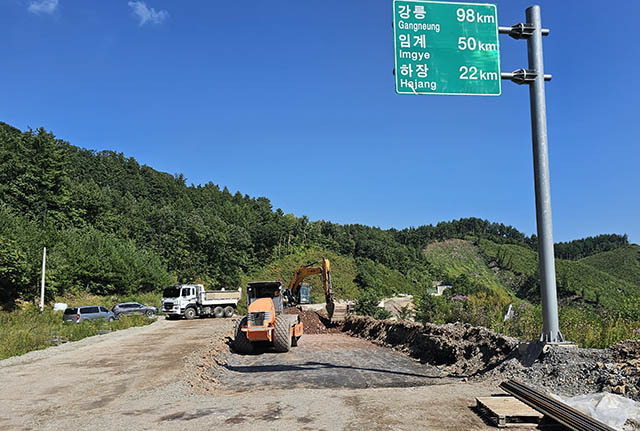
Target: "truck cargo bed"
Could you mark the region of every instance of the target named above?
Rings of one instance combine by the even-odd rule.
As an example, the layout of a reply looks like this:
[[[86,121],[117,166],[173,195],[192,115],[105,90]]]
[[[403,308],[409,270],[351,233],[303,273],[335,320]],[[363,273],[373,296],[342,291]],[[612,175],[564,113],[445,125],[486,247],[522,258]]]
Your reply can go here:
[[[228,291],[205,291],[203,297],[203,301],[214,301],[227,300],[229,301],[240,300],[241,296],[241,292],[236,290],[230,290]]]

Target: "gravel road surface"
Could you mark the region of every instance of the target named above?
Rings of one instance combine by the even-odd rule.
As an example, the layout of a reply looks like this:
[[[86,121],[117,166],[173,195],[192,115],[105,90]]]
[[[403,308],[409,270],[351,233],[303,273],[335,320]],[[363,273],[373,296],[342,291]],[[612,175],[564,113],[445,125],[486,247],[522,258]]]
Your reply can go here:
[[[0,361],[0,430],[48,430],[71,429],[111,430],[152,430],[211,429],[242,430],[255,427],[267,430],[477,430],[492,429],[471,408],[476,397],[499,392],[494,384],[437,378],[437,370],[419,364],[399,353],[342,334],[305,335],[291,353],[282,355],[266,352],[259,355],[241,356],[230,352],[227,345],[236,319],[212,319],[185,321],[170,321],[161,319],[149,326],[124,330]]]

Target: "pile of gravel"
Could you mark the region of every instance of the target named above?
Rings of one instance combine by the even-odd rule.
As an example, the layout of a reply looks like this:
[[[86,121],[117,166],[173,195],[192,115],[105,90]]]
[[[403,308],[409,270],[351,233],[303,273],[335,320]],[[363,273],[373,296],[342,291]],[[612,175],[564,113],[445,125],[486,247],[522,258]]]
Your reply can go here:
[[[583,349],[575,347],[551,347],[544,353],[529,367],[523,365],[517,357],[510,358],[492,370],[482,374],[481,378],[515,378],[533,386],[559,395],[572,396],[596,392],[613,392],[640,402],[640,341],[626,341],[607,349]]]

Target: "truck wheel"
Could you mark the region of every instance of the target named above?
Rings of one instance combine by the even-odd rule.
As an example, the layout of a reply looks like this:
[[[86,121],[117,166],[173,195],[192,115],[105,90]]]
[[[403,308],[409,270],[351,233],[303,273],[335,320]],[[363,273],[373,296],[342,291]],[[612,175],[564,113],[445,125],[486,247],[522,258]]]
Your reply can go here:
[[[275,322],[275,326],[274,347],[277,352],[287,352],[290,350],[292,342],[291,337],[291,324],[289,320],[282,315],[277,315]]]
[[[235,310],[234,309],[232,306],[226,306],[224,309],[224,316],[227,317],[232,317],[234,313]]]
[[[240,329],[247,324],[247,318],[245,315],[236,325],[235,332],[235,336],[233,346],[234,351],[241,354],[250,354],[253,350],[253,344],[248,339],[246,333]]]
[[[220,318],[224,317],[224,309],[220,306],[218,306],[214,308],[213,313],[216,318]]]
[[[193,308],[187,308],[184,313],[184,315],[187,320],[191,320],[195,318],[196,316],[196,310]]]

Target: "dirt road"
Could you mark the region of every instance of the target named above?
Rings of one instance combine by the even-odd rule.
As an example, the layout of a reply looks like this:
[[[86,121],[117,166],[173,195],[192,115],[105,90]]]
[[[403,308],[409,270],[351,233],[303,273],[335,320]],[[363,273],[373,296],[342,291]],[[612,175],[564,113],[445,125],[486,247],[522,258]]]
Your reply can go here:
[[[284,354],[267,351],[258,355],[240,355],[230,352],[223,352],[220,356],[222,368],[219,378],[221,386],[238,391],[250,391],[254,387],[269,387],[279,389],[307,388],[337,388],[354,389],[396,387],[412,387],[437,384],[442,384],[447,381],[439,377],[440,373],[436,368],[423,365],[402,354],[386,348],[373,345],[367,341],[341,334],[305,335],[299,347]]]
[[[239,430],[255,427],[283,430],[485,430],[491,428],[470,409],[476,396],[486,396],[497,391],[494,384],[472,384],[456,380],[437,378],[437,370],[419,364],[401,354],[346,335],[306,335],[291,353],[282,355],[267,352],[259,355],[241,356],[230,353],[224,339],[232,333],[233,319],[216,319],[185,321],[160,320],[152,325],[94,337],[0,362],[0,430],[30,429],[45,430],[72,429],[113,430],[201,429],[205,428]]]

